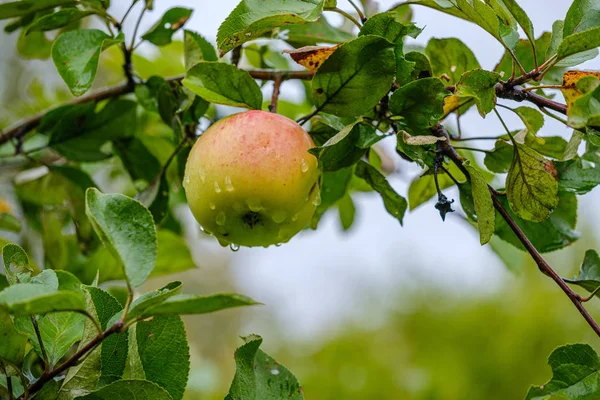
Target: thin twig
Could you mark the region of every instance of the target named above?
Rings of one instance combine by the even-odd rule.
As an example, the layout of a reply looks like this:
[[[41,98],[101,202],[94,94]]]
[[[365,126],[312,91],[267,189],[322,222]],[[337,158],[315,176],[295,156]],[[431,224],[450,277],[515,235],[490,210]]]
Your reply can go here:
[[[135,46],[135,42],[137,34],[139,28],[145,12],[146,12],[147,8],[147,7],[146,3],[145,3],[136,23],[133,33],[131,43],[128,49],[131,53],[134,50]]]
[[[503,135],[501,136],[486,136],[466,137],[451,137],[451,140],[460,142],[464,141],[479,140],[497,140],[501,139],[505,136]]]
[[[526,92],[539,89],[561,89],[564,87],[561,85],[540,85],[536,86],[532,86],[522,89]]]
[[[349,2],[353,7],[356,11],[363,24],[367,21],[367,18],[361,10],[352,0],[348,0]]]
[[[119,23],[119,26],[123,27],[122,26],[124,23],[127,17],[134,7],[137,2],[133,1],[132,3],[127,10]]]
[[[324,10],[329,11],[335,12],[339,14],[340,14],[355,24],[359,29],[363,27],[362,26],[354,17],[343,10],[336,7],[332,7],[334,8],[327,8]]]
[[[57,107],[53,107],[25,119],[21,120],[5,131],[0,133],[0,146],[14,138],[21,138],[34,129],[39,125],[42,119],[48,112]],[[101,89],[84,96],[78,97],[62,105],[74,105],[92,102],[97,102],[130,93],[136,88],[130,86],[126,83],[122,83],[117,85]],[[314,75],[314,71],[281,71],[259,70],[249,70],[248,72],[253,78],[263,80],[273,80],[276,76],[280,74],[283,80],[297,79],[306,80],[310,80]],[[180,81],[184,78],[183,74],[165,78],[167,82]]]
[[[488,150],[476,148],[471,147],[455,146],[454,147],[455,149],[471,151],[487,153],[491,153],[493,152],[492,150]]]
[[[594,289],[588,297],[582,298],[579,300],[582,302],[587,302],[591,300],[600,290],[600,285],[595,289]]]
[[[77,363],[80,359],[93,349],[109,336],[113,334],[121,331],[122,325],[121,323],[117,322],[105,331],[95,337],[66,361],[54,369],[46,373],[43,373],[41,377],[31,385],[30,385],[25,393],[33,394],[39,391],[49,381]],[[18,400],[25,400],[25,394],[21,395]]]
[[[37,323],[34,316],[32,316],[34,315],[30,316],[32,325],[33,325],[34,331],[40,347],[40,350],[42,354],[42,358],[44,362],[44,372],[47,372],[50,367],[50,365],[46,350],[41,335],[38,324]]]
[[[551,113],[543,107],[539,107],[539,110],[543,113],[552,118],[564,124],[564,125],[568,125],[568,121],[561,118]]]
[[[270,112],[276,113],[277,111],[277,107],[278,99],[280,91],[280,87],[283,81],[281,75],[277,75],[274,80],[274,84],[272,96],[270,105],[268,107]]]

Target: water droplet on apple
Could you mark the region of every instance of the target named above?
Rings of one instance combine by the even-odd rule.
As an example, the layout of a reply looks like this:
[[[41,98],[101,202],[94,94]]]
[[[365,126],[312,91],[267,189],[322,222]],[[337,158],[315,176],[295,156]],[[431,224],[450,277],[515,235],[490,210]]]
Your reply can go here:
[[[272,216],[273,221],[276,223],[281,223],[286,219],[287,215],[284,211],[275,211]]]
[[[190,178],[189,175],[186,175],[184,181],[184,185],[182,186],[186,187],[190,182]]]
[[[204,183],[206,178],[206,174],[204,170],[199,170],[198,172],[201,182]]]
[[[307,160],[302,159],[301,164],[301,170],[304,174],[305,173],[308,171],[309,167],[306,161]]]
[[[316,193],[318,194],[316,195],[313,201],[313,205],[317,206],[321,204],[321,198],[320,193]]]
[[[230,243],[229,246],[231,250],[231,251],[236,252],[240,249],[240,246],[236,244],[232,243]]]
[[[225,190],[230,192],[234,190],[234,188],[231,181],[230,177],[225,177]]]
[[[274,246],[279,247],[284,243],[278,243]]]
[[[299,214],[294,214],[296,215],[293,215],[291,219],[293,220],[291,221],[297,221],[299,217]]]
[[[215,181],[214,184],[214,189],[216,193],[220,193],[221,191],[221,189],[217,181]]]
[[[247,201],[248,206],[252,212],[259,212],[264,207],[262,207],[260,199],[253,198],[249,198]]]
[[[209,203],[209,207],[211,210],[215,210],[216,209],[216,205],[214,203],[210,202]]]
[[[222,211],[217,214],[216,221],[217,225],[221,225],[221,226],[225,224],[226,220],[226,216],[224,212]]]

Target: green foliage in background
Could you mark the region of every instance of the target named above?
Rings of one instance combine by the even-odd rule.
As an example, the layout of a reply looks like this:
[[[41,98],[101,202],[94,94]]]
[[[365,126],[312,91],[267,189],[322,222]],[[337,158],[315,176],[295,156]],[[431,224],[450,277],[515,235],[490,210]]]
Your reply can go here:
[[[108,0],[21,0],[0,3],[0,19],[23,59],[50,59],[65,87],[51,98],[40,86],[32,85],[33,104],[7,104],[0,117],[5,128],[0,134],[0,156],[10,178],[11,198],[0,198],[0,239],[3,267],[0,277],[0,396],[10,399],[184,399],[191,369],[189,335],[180,315],[203,314],[259,303],[239,293],[186,294],[180,281],[165,282],[160,288],[148,290],[147,279],[191,270],[194,266],[178,210],[187,206],[182,184],[187,156],[200,133],[224,115],[224,106],[277,111],[305,126],[316,144],[310,151],[322,172],[321,200],[309,226],[316,230],[322,216],[336,209],[344,231],[353,227],[357,192],[372,192],[400,226],[408,219],[405,213],[433,199],[442,219],[459,207],[481,240],[511,267],[518,250],[525,250],[542,273],[550,277],[577,309],[533,298],[524,310],[520,295],[473,305],[449,304],[433,310],[415,300],[416,311],[394,317],[373,336],[357,330],[340,335],[326,351],[295,358],[292,350],[280,352],[299,371],[307,386],[260,348],[263,338],[250,334],[235,352],[235,373],[226,400],[303,399],[306,389],[318,388],[310,399],[406,398],[423,399],[507,398],[584,400],[600,397],[600,358],[589,345],[563,343],[590,339],[559,326],[583,326],[579,314],[599,337],[600,328],[586,308],[600,290],[600,259],[593,249],[585,253],[578,276],[564,280],[541,255],[576,243],[577,198],[600,184],[599,73],[565,69],[597,57],[600,44],[600,0],[573,0],[564,19],[554,23],[550,32],[536,33],[527,12],[514,0],[413,0],[381,12],[365,0],[350,13],[338,8],[337,0],[242,0],[216,31],[216,47],[199,33],[182,29],[196,10],[179,7],[168,9],[146,32],[137,32],[141,20],[154,2],[133,0],[126,13],[117,20]],[[494,70],[483,70],[474,53],[457,38],[432,39],[421,51],[408,51],[407,40],[418,37],[427,21],[411,22],[411,5],[423,5],[475,24],[496,40],[505,53]],[[498,118],[505,130],[490,150],[462,145],[471,138],[452,133],[450,118],[476,112],[483,118]],[[378,142],[394,140],[396,155],[422,168],[408,188],[408,200],[387,181],[392,172]],[[286,80],[303,80],[304,98],[296,103],[278,99],[280,87]],[[570,140],[540,134],[546,117],[556,119],[573,130]],[[162,63],[147,59],[137,52],[139,44],[160,48]],[[322,15],[333,11],[342,15],[348,23],[333,27]],[[285,41],[291,59],[307,69],[299,69],[275,49]],[[457,203],[442,191],[455,186],[460,190]],[[516,114],[519,123],[509,129],[503,116]],[[556,101],[550,90],[561,89],[566,104]],[[528,333],[529,341],[515,344],[513,336]],[[123,33],[124,24],[135,26],[131,38]],[[578,286],[590,293],[580,296],[569,285]],[[530,284],[516,287],[524,294],[535,284]],[[471,154],[483,150],[483,164]],[[525,103],[513,109],[505,100]],[[114,86],[93,89],[101,81]],[[550,354],[546,369],[541,354]],[[392,337],[393,348],[381,344]],[[522,368],[526,356],[532,368]],[[173,38],[183,33],[183,43]]]

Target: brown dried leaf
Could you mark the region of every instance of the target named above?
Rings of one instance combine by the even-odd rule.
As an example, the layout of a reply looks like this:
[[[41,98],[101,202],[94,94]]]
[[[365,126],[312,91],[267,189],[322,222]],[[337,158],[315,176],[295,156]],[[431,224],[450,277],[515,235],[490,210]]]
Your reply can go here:
[[[307,46],[292,50],[284,50],[283,53],[289,54],[294,61],[299,64],[312,71],[316,71],[323,63],[341,44],[332,47],[326,46]]]

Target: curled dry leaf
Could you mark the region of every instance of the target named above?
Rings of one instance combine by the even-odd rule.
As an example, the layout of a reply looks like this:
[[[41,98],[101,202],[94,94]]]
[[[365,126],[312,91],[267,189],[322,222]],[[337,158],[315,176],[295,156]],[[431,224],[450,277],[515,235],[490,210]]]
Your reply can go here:
[[[299,64],[312,71],[316,71],[323,62],[342,44],[330,47],[328,46],[307,46],[292,50],[283,50],[283,53],[289,54],[294,61]]]
[[[404,142],[409,145],[416,145],[416,146],[433,144],[439,141],[444,141],[447,139],[443,137],[429,136],[412,136],[407,132],[403,130],[402,133]]]

